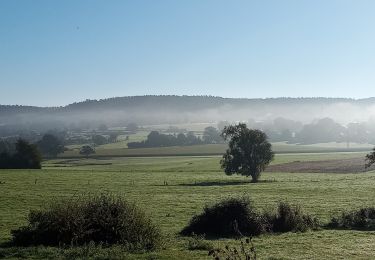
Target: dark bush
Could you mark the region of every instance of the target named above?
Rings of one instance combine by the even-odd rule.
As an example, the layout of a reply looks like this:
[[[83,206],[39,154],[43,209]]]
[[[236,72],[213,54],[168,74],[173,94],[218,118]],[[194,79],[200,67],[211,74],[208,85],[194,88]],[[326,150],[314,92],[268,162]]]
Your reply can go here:
[[[272,216],[272,214],[268,214],[268,218],[272,225],[272,230],[275,232],[289,232],[291,231],[296,232],[300,231],[301,232],[307,231],[309,229],[317,229],[319,226],[318,220],[310,216],[311,215],[304,214],[299,206],[292,206],[285,202],[279,202],[276,214]]]
[[[206,206],[203,213],[192,218],[188,226],[184,228],[181,232],[182,235],[191,235],[192,233],[199,234],[205,234],[209,236],[213,236],[228,237],[246,235],[258,235],[264,232],[268,229],[268,223],[265,222],[263,216],[256,212],[252,203],[248,198],[242,198],[238,199],[234,198],[228,198],[210,207]]]
[[[128,202],[121,198],[109,195],[101,195],[89,197],[76,197],[70,200],[56,201],[52,203],[49,207],[43,210],[35,210],[30,212],[28,219],[29,225],[12,231],[13,241],[15,245],[25,246],[32,245],[48,245],[52,246],[77,245],[83,245],[91,242],[108,244],[119,244],[124,245],[131,250],[152,250],[157,248],[161,240],[161,235],[159,230],[144,213],[133,204]]]
[[[343,212],[340,216],[332,218],[330,223],[328,225],[329,227],[334,228],[352,229],[363,230],[375,230],[375,208],[373,207],[366,207],[368,208],[363,208],[356,210],[345,212]]]
[[[181,231],[181,235],[201,234],[205,234],[209,236],[222,237],[245,236],[253,236],[268,232],[303,232],[309,229],[317,229],[319,224],[317,219],[303,213],[299,206],[292,206],[284,202],[279,203],[276,213],[270,212],[258,213],[249,199],[245,198],[238,199],[231,198],[222,201],[210,207],[205,207],[203,213],[192,218],[188,226]]]

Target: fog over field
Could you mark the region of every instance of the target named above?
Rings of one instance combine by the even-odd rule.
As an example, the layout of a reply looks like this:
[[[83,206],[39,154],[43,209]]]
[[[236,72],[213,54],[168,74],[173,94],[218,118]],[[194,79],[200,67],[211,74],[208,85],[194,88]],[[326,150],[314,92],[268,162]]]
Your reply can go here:
[[[153,124],[204,123],[209,122],[213,123],[224,120],[231,122],[252,120],[259,121],[273,120],[280,117],[305,123],[309,123],[315,120],[328,117],[343,125],[355,122],[362,122],[375,120],[375,98],[364,99],[306,98],[286,98],[252,99],[226,98],[206,96],[137,96],[135,97],[121,97],[99,100],[87,100],[83,102],[75,103],[62,107],[44,107],[16,106],[0,106],[0,125],[36,124],[41,123],[55,125],[61,125],[78,124],[84,122],[105,123],[111,126],[118,126],[130,122],[141,124]]]

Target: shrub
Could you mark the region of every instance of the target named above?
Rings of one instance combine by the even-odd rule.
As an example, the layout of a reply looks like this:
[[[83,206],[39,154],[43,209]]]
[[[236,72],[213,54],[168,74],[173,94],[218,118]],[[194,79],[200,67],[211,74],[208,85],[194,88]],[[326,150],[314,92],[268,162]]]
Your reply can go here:
[[[304,232],[310,229],[317,229],[319,225],[318,220],[314,218],[307,214],[304,214],[299,206],[292,206],[285,202],[281,202],[278,204],[277,213],[273,216],[269,213],[267,218],[268,218],[272,225],[272,230],[275,232],[299,232],[297,231]]]
[[[236,199],[231,198],[222,201],[210,207],[205,206],[203,213],[192,218],[188,226],[181,231],[181,235],[204,234],[211,236],[226,237],[232,237],[253,236],[268,232],[303,232],[309,229],[316,229],[320,226],[317,219],[303,213],[299,206],[292,206],[284,202],[279,203],[276,213],[270,212],[258,213],[255,209],[251,201],[247,198]]]
[[[124,245],[131,250],[151,250],[155,249],[160,245],[161,235],[159,230],[144,213],[133,204],[121,198],[110,195],[102,194],[103,195],[84,197],[86,196],[76,197],[70,200],[54,201],[48,208],[41,210],[35,210],[30,212],[28,218],[29,225],[12,231],[13,241],[14,244],[23,246],[34,245],[49,245],[53,246],[62,245],[83,245],[92,242],[96,243],[113,244],[119,244]]]
[[[199,234],[205,234],[211,236],[216,236],[227,237],[247,235],[258,235],[261,233],[266,231],[267,227],[267,223],[265,223],[263,217],[257,213],[251,201],[247,198],[242,198],[238,199],[234,198],[230,198],[219,202],[211,207],[206,206],[202,214],[194,216],[191,220],[188,226],[184,228],[181,232],[182,235],[191,235],[192,233]]]
[[[363,208],[356,210],[345,212],[343,212],[340,216],[332,218],[330,223],[328,225],[329,227],[334,228],[354,229],[361,230],[375,230],[375,208],[373,207],[366,207],[368,208]]]

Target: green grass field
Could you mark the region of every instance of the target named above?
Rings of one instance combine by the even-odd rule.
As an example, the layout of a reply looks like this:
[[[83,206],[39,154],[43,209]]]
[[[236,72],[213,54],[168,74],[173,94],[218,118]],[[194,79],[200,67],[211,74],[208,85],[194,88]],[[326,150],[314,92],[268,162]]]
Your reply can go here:
[[[155,148],[146,148],[128,149],[126,145],[128,141],[121,141],[116,143],[103,145],[96,147],[96,154],[90,156],[95,158],[100,157],[111,157],[115,156],[124,157],[162,156],[188,156],[211,155],[222,155],[228,146],[225,144],[216,144],[185,146],[159,147]],[[339,143],[331,143],[323,144],[305,145],[289,144],[282,142],[273,143],[273,150],[277,153],[313,153],[336,152],[349,152],[370,151],[373,146],[366,144],[352,144],[347,148],[345,144]],[[82,157],[79,153],[79,149],[67,151],[59,156],[63,158],[69,158]],[[138,135],[130,138],[131,141],[136,139],[141,140],[142,136]]]
[[[263,173],[262,182],[255,184],[249,183],[249,179],[239,176],[226,176],[219,168],[219,156],[178,157],[101,158],[97,159],[59,159],[46,161],[42,170],[0,170],[0,242],[7,242],[10,237],[10,231],[26,223],[26,217],[30,209],[40,208],[49,201],[61,197],[70,197],[75,194],[108,192],[118,194],[138,203],[161,228],[167,239],[166,249],[150,253],[142,253],[125,255],[123,251],[115,249],[102,250],[99,254],[102,258],[151,259],[209,259],[206,251],[188,251],[186,239],[177,235],[193,215],[200,212],[205,205],[226,197],[247,195],[251,197],[260,208],[274,207],[277,202],[283,200],[300,204],[305,211],[319,217],[322,222],[327,222],[332,215],[344,210],[357,208],[361,206],[375,205],[375,172],[353,174]],[[254,239],[259,259],[375,259],[375,232],[335,230],[322,230],[306,233],[290,233],[260,236]],[[54,248],[37,247],[24,249],[14,248],[0,248],[0,258],[73,258],[76,249],[61,250]],[[298,154],[277,154],[274,164],[301,160],[323,160],[362,157],[364,153],[303,153]],[[214,245],[235,244],[235,240],[220,239],[211,241]],[[168,186],[163,185],[166,180]]]

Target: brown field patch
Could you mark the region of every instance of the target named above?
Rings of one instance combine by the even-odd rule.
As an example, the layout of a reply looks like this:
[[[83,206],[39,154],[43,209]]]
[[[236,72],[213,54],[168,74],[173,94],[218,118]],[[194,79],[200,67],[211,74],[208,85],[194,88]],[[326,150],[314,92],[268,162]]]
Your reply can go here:
[[[354,173],[370,171],[375,170],[375,165],[367,169],[365,167],[365,158],[352,158],[350,159],[329,160],[311,161],[297,161],[269,166],[266,170],[268,172],[279,172],[302,173]]]

